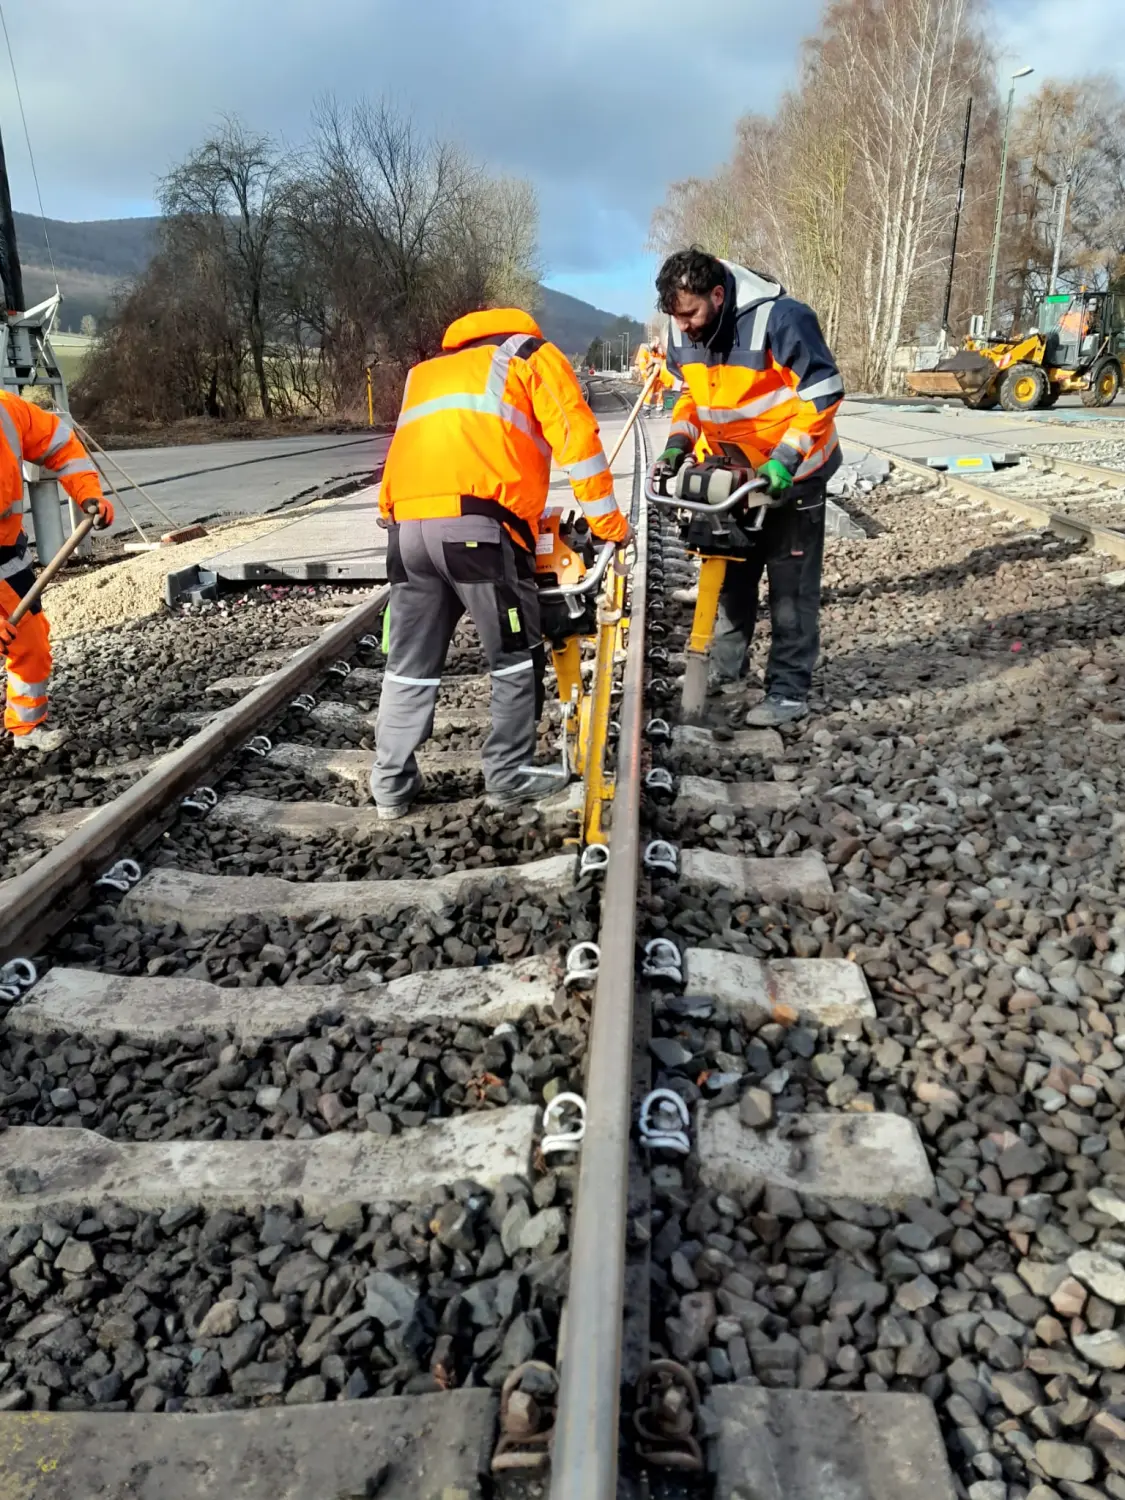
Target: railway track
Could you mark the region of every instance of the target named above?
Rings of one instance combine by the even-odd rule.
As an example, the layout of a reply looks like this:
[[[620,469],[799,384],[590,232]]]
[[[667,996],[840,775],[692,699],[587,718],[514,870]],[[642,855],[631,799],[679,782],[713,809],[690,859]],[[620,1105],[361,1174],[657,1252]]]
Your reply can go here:
[[[40,831],[62,841],[0,888],[4,957],[30,954],[42,973],[10,1006],[0,1039],[0,1495],[131,1496],[429,1500],[540,1492],[562,1500],[693,1490],[718,1497],[1022,1500],[1118,1493],[1118,1223],[1125,1215],[1125,1146],[1116,1080],[1125,1041],[1125,888],[1103,807],[1116,788],[1125,615],[1096,558],[1076,541],[996,526],[991,509],[950,515],[942,493],[904,473],[863,502],[878,524],[871,542],[831,542],[826,569],[825,654],[813,719],[784,735],[743,730],[723,699],[705,730],[676,725],[691,568],[668,517],[641,514],[625,659],[615,667],[615,786],[608,853],[579,870],[575,797],[517,815],[484,812],[475,765],[483,723],[473,643],[458,640],[418,815],[388,831],[364,805],[379,657],[365,650],[295,710],[294,693],[371,631],[382,600],[367,599],[289,665],[202,675],[180,710],[208,722],[85,826]],[[139,854],[140,881],[87,898],[89,882],[119,853]],[[542,1111],[565,1093],[586,1101],[580,1145],[543,1139],[576,1126]],[[649,429],[642,426],[618,482],[636,495]],[[238,750],[266,714],[282,725],[264,756]],[[180,806],[214,765],[215,805]]]

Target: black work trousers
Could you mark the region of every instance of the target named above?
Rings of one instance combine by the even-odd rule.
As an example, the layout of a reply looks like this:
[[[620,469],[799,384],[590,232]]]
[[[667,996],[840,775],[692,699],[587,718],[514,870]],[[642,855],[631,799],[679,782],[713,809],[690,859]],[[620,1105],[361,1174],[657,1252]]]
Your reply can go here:
[[[767,573],[771,626],[771,644],[764,684],[768,695],[802,701],[807,700],[819,648],[819,610],[825,527],[826,483],[803,483],[783,505],[767,511],[763,526],[745,560],[728,563],[711,654],[711,673],[718,681],[732,681],[746,675],[749,650],[757,618],[759,592],[763,572]]]

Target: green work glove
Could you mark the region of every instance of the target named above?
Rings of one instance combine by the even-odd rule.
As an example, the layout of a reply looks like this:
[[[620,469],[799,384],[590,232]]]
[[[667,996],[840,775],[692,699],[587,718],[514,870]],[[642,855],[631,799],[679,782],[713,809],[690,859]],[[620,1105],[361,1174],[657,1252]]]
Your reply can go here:
[[[779,461],[770,459],[758,469],[758,477],[765,479],[768,483],[768,492],[771,497],[777,497],[783,494],[791,488],[794,482],[793,477],[783,464]]]
[[[670,475],[675,475],[684,464],[688,456],[688,452],[680,447],[669,447],[662,452],[657,459],[655,465],[657,472],[664,470]]]

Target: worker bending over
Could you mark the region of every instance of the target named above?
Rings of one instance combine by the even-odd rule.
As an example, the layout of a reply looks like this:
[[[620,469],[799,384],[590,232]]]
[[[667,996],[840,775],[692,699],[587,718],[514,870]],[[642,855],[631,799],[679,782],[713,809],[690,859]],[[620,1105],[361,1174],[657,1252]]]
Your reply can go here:
[[[545,662],[535,578],[535,547],[549,486],[552,455],[568,472],[574,493],[595,535],[604,541],[627,541],[630,527],[614,498],[613,483],[596,422],[570,364],[525,311],[494,309],[469,314],[452,324],[443,338],[443,353],[411,369],[384,470],[379,509],[390,525],[386,570],[391,588],[389,653],[379,708],[372,792],[382,819],[403,817],[423,787],[414,752],[431,735],[440,676],[455,626],[466,610],[477,628],[491,675],[491,729],[481,755],[489,805],[504,808],[560,790],[557,778],[530,770],[543,698],[542,678]]]
[[[659,271],[656,283],[660,308],[669,315],[668,366],[685,384],[673,411],[669,445],[658,461],[666,473],[675,474],[702,436],[715,455],[734,445],[769,483],[769,495],[784,502],[767,511],[759,538],[746,560],[727,568],[711,657],[711,676],[718,686],[745,676],[763,569],[768,573],[772,644],[765,676],[765,701],[749,711],[748,725],[769,728],[804,718],[819,645],[819,612],[827,482],[841,462],[833,416],[843,397],[843,381],[813,311],[764,275],[692,248],[670,256]]]
[[[8,618],[34,582],[27,537],[22,527],[23,461],[40,465],[57,477],[72,500],[86,512],[97,515],[97,530],[113,524],[113,505],[103,496],[98,472],[66,420],[8,392],[0,392],[0,656],[5,659],[7,674],[4,728],[17,749],[54,750],[64,741],[64,731],[44,728],[48,713],[48,682],[52,663],[48,623],[38,600],[14,628]]]

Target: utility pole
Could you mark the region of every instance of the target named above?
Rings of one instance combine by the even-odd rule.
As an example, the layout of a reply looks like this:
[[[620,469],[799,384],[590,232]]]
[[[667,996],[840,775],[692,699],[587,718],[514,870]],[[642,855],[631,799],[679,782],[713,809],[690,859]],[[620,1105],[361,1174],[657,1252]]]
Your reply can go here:
[[[943,346],[947,340],[949,325],[951,301],[960,221],[963,208],[965,180],[972,110],[972,96],[967,102],[956,206],[952,234],[948,273],[941,324],[941,338]]]
[[[18,251],[2,135],[0,135],[0,274],[4,296],[4,310],[10,313],[21,313],[25,311],[25,301],[21,266]]]
[[[1025,67],[1013,73],[1007,104],[1003,137],[1001,167],[996,207],[989,275],[989,286],[984,321],[984,331],[986,338],[991,336],[996,281],[998,269],[1002,221],[1006,181],[1009,134],[1017,80],[1033,73],[1033,67]]]
[[[1055,292],[1061,256],[1061,252],[1067,212],[1071,173],[1069,171],[1063,182],[1055,191],[1060,200],[1054,245],[1052,265],[1047,295],[1053,295]]]

